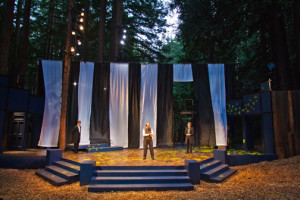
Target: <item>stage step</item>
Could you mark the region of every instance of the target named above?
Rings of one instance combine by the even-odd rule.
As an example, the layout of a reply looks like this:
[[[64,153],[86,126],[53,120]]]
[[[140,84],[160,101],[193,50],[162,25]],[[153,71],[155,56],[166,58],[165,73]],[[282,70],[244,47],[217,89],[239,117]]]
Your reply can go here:
[[[168,170],[166,169],[173,170],[177,170],[182,169],[180,170],[185,170],[185,166],[97,166],[96,169],[99,170]]]
[[[213,182],[218,183],[222,182],[237,172],[237,170],[229,168],[229,166],[225,164],[222,164],[222,162],[218,160],[213,160],[215,159],[211,158],[200,162],[200,169],[201,179],[202,179],[208,182]]]
[[[120,176],[118,177],[127,176],[167,176],[187,176],[187,170],[97,170],[95,173],[95,175],[100,176]]]
[[[69,184],[75,182],[79,180],[80,167],[80,163],[73,161],[65,159],[61,159],[60,161],[57,161],[52,164],[54,165],[47,166],[42,170],[36,171],[35,174],[51,183],[52,184],[56,186],[60,186],[65,184]]]
[[[138,191],[155,190],[159,191],[174,190],[193,190],[194,188],[187,173],[187,171],[184,166],[105,166],[103,167],[97,167],[92,178],[91,183],[88,190],[90,192],[98,192],[121,191]]]
[[[88,153],[99,152],[115,151],[119,150],[123,150],[123,147],[117,146],[111,146],[107,147],[98,147],[90,148],[86,148],[86,150]]]
[[[237,170],[236,169],[232,169],[228,168],[227,170],[222,172],[219,174],[218,174],[210,179],[210,183],[211,182],[219,183],[224,181],[231,176],[237,172]]]
[[[35,174],[40,177],[49,182],[53,185],[58,186],[64,185],[68,183],[68,180],[65,179],[60,177],[61,176],[54,175],[53,173],[49,172],[44,169],[41,170],[37,171],[36,170]]]
[[[92,178],[92,184],[153,184],[158,182],[161,183],[190,183],[190,178],[187,176],[158,176],[134,177],[104,177],[98,176]]]
[[[81,150],[91,148],[96,148],[105,147],[109,147],[109,144],[107,143],[104,143],[100,144],[95,144],[83,145],[79,145],[79,149]],[[74,144],[67,144],[67,148],[72,149],[70,150],[74,150]]]
[[[94,184],[89,186],[88,191],[91,192],[102,192],[121,191],[147,191],[152,190],[159,191],[178,190],[183,190],[185,191],[194,190],[194,186],[190,183],[169,183],[167,184],[113,184],[109,185],[103,184]]]

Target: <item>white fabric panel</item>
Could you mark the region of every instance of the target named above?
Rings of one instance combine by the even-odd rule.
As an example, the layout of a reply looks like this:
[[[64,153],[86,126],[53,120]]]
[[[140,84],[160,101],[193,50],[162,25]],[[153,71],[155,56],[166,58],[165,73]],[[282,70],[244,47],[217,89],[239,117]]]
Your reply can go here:
[[[88,62],[81,62],[80,65],[80,69],[78,87],[78,120],[81,121],[81,134],[80,145],[85,145],[90,144],[90,125],[91,107],[92,99],[93,83],[94,63]]]
[[[156,64],[148,64],[146,65],[142,65],[141,68],[141,84],[140,105],[140,148],[143,148],[143,129],[145,128],[146,124],[146,123],[150,123],[150,127],[152,128],[154,133],[153,136],[153,146],[156,147],[157,141],[156,133],[157,123],[157,87],[158,69],[158,65]]]
[[[226,106],[226,102],[225,81],[224,64],[208,64],[209,79],[212,103],[213,108],[215,125],[216,143],[217,146],[227,146],[227,127]]]
[[[191,64],[173,64],[173,81],[176,82],[191,82],[193,81],[193,77]]]
[[[45,90],[45,103],[43,117],[42,127],[39,141],[38,146],[45,147],[58,147],[58,142],[60,125],[61,103],[62,81],[62,71],[63,67],[62,65],[62,61],[54,61],[42,60],[42,66],[44,78]]]
[[[109,104],[109,108],[110,130],[110,134],[111,146],[121,146],[127,149],[128,145],[128,109],[129,83],[129,67],[128,63],[110,63],[110,83]]]

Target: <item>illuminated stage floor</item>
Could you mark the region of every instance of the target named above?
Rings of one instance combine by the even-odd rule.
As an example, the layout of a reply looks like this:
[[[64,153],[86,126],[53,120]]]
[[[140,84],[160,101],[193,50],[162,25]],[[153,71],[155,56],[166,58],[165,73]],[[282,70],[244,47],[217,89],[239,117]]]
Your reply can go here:
[[[147,159],[143,160],[143,149],[125,149],[121,151],[102,152],[94,153],[87,153],[80,150],[78,154],[74,154],[73,151],[66,151],[63,153],[63,157],[74,161],[81,162],[91,160],[96,161],[96,166],[165,166],[169,166],[184,165],[184,160],[192,160],[201,161],[213,157],[213,148],[201,148],[197,147],[193,149],[193,154],[185,154],[186,150],[185,148],[176,148],[154,148],[155,160],[152,160],[148,149]],[[228,153],[231,155],[260,154],[256,152],[247,152],[240,150],[229,150]]]

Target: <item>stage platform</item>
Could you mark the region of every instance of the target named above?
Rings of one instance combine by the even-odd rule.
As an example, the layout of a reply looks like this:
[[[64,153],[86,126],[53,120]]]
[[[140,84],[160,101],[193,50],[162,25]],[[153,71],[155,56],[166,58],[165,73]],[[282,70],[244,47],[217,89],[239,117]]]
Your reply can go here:
[[[0,168],[5,168],[24,169],[36,169],[45,167],[46,163],[46,149],[28,149],[25,151],[4,151],[3,154],[0,154]]]
[[[78,154],[74,154],[72,150],[66,150],[63,154],[63,158],[64,158],[78,162],[89,161],[96,161],[96,166],[173,166],[184,165],[184,160],[191,160],[202,161],[213,157],[213,148],[205,147],[197,147],[193,149],[193,154],[185,154],[186,149],[182,147],[175,148],[154,148],[155,160],[152,160],[148,149],[147,159],[143,161],[143,149],[125,149],[117,151],[112,151],[88,153],[81,150]],[[25,151],[6,151],[2,154],[0,154],[0,168],[31,169],[44,168],[46,164],[46,149],[29,149]],[[230,166],[242,165],[264,161],[268,161],[277,159],[277,155],[265,155],[261,153],[230,149],[228,150],[228,154],[232,163],[229,163]]]

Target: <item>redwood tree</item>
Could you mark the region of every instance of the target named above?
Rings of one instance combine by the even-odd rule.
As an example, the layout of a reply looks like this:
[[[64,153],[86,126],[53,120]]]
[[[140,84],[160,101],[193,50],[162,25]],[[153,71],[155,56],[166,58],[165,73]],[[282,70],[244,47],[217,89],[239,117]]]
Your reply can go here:
[[[71,40],[72,34],[71,36],[72,26],[72,12],[74,8],[74,0],[69,0],[68,7],[68,12],[67,29],[66,44],[65,51],[64,66],[63,73],[62,94],[61,112],[60,123],[59,145],[59,149],[65,150],[66,146],[66,126],[67,106],[68,98],[69,78],[70,71],[71,55],[71,50],[70,52],[71,44]]]
[[[0,74],[6,74],[6,68],[7,70],[9,52],[10,46],[11,36],[12,30],[13,16],[15,1],[11,0],[6,0],[4,6],[3,19],[0,34]]]
[[[120,50],[120,34],[122,21],[123,7],[123,1],[121,0],[113,0],[112,18],[111,27],[111,35],[110,54],[110,61],[111,61],[115,62],[119,60],[120,54],[119,56]]]
[[[106,12],[106,8],[107,0],[100,0],[100,14],[99,31],[99,35],[98,48],[97,59],[99,62],[103,62],[104,60],[104,54],[105,38],[104,39],[105,34],[105,30]]]

